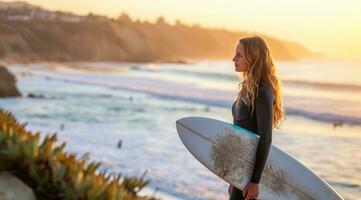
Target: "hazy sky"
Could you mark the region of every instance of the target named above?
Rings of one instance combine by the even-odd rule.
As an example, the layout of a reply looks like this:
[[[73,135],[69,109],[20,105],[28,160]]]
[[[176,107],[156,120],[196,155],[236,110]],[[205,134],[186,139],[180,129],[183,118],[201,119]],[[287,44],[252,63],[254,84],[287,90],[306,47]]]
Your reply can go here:
[[[112,17],[116,17],[122,12],[128,13],[133,19],[137,18],[141,20],[155,21],[161,14],[168,22],[172,23],[177,19],[189,24],[198,23],[204,26],[217,27],[224,27],[233,30],[241,30],[264,33],[274,37],[296,41],[304,45],[310,50],[320,52],[334,57],[345,58],[361,59],[361,0],[251,0],[246,1],[238,0],[27,0],[27,2],[35,4],[51,10],[59,9],[73,12],[79,14],[85,14],[91,12]]]

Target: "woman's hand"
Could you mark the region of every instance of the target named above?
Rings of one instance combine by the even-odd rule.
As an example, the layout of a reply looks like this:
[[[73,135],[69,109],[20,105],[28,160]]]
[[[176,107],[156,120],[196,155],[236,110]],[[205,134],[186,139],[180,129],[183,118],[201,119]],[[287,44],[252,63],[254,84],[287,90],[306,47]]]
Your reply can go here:
[[[256,199],[258,195],[259,189],[259,184],[251,182],[249,182],[246,186],[244,190],[241,192],[243,193],[243,197],[245,197],[245,200],[247,200]]]

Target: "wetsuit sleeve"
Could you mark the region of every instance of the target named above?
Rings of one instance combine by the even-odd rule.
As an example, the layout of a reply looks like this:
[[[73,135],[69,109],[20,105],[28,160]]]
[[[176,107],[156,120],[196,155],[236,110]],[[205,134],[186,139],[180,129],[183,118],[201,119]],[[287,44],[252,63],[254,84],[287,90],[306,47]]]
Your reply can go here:
[[[257,119],[257,128],[259,136],[259,139],[257,147],[256,158],[253,173],[251,177],[251,182],[255,183],[259,183],[263,169],[267,160],[268,155],[272,140],[272,130],[273,108],[273,104],[274,98],[271,92],[268,88],[264,87],[260,87],[256,101],[256,108],[255,108]]]

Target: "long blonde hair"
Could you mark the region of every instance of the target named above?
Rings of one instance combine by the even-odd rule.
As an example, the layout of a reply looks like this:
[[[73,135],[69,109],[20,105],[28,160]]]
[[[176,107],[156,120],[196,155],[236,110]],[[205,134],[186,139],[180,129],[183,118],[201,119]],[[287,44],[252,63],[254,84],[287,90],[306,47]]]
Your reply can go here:
[[[265,82],[273,91],[275,102],[273,106],[273,119],[272,123],[273,127],[279,128],[284,117],[283,105],[281,95],[281,84],[280,80],[276,76],[276,68],[273,62],[271,54],[268,48],[266,42],[262,38],[258,36],[248,37],[240,39],[239,42],[244,46],[245,59],[248,66],[247,71],[243,73],[243,81],[238,85],[239,91],[237,101],[238,106],[241,99],[244,98],[249,101],[248,106],[251,110],[251,113],[253,113],[255,106],[256,98],[258,94],[258,90],[260,82],[261,81]]]

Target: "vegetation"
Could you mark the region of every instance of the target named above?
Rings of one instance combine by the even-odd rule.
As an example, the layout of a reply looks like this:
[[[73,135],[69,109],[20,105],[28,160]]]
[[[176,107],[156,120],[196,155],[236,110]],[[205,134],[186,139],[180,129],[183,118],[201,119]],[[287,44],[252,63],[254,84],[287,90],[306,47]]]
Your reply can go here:
[[[25,129],[26,124],[20,124],[12,114],[0,107],[0,171],[4,170],[8,171],[19,178],[32,188],[38,199],[56,200],[60,199],[83,200],[95,200],[152,199],[149,197],[141,197],[137,194],[150,181],[144,179],[145,173],[139,178],[130,178],[126,177],[109,175],[98,170],[100,162],[89,162],[89,157],[87,153],[79,158],[74,154],[65,153],[64,150],[66,143],[57,144],[57,134],[55,133],[47,136],[40,142],[40,132],[33,133]]]

